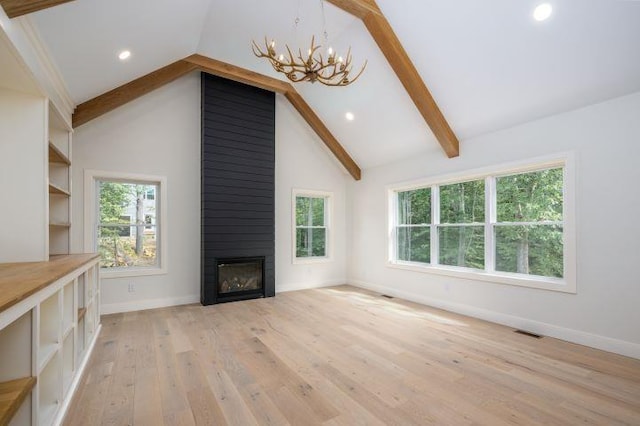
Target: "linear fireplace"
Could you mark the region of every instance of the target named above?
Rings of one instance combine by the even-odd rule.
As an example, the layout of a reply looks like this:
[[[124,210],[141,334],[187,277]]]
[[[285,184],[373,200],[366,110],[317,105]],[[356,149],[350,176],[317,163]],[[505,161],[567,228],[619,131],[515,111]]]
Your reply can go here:
[[[214,303],[220,303],[266,297],[265,284],[265,256],[254,257],[214,258],[210,260],[211,264],[209,269],[211,270],[210,279],[203,281],[202,296],[202,303],[206,305]]]
[[[251,295],[260,297],[264,297],[264,257],[258,257],[256,258],[234,258],[216,259],[217,281],[217,288],[218,298],[233,298]]]

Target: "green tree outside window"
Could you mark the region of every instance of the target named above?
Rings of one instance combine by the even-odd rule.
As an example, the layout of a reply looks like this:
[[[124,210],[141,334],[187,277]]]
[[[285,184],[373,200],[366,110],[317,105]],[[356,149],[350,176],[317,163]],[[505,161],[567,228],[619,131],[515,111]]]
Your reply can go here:
[[[327,252],[326,199],[325,197],[296,196],[295,216],[296,220],[296,258],[322,257],[327,257]]]

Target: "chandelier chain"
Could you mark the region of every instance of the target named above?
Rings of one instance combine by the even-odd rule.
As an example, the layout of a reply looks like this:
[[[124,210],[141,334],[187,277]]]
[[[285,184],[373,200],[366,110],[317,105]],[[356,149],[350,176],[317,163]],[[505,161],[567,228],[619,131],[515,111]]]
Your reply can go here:
[[[325,9],[324,4],[324,0],[320,0],[322,16],[323,31],[324,39],[325,44],[329,44],[328,34],[327,30],[326,21]]]

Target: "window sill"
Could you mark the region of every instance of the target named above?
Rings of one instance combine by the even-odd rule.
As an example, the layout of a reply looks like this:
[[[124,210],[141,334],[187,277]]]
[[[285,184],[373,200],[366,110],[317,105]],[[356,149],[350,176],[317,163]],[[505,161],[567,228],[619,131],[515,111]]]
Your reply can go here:
[[[474,280],[532,288],[567,293],[576,294],[576,289],[575,282],[566,279],[548,278],[537,276],[527,276],[505,273],[489,273],[475,269],[440,266],[436,266],[407,262],[395,262],[387,261],[387,267],[425,273],[449,276],[465,279]]]
[[[144,276],[162,275],[167,274],[167,268],[132,268],[130,269],[118,269],[112,270],[104,269],[100,269],[100,279],[111,279]]]
[[[328,257],[317,257],[297,258],[297,257],[293,259],[292,264],[296,265],[299,264],[319,264],[332,262],[332,258]]]

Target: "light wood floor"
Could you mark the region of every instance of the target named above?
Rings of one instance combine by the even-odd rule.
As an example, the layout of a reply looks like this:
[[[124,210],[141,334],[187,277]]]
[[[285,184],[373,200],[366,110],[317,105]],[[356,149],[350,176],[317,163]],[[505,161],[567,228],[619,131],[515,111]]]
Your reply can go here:
[[[284,293],[272,298],[204,307],[195,305],[104,316],[102,333],[64,424],[69,425],[290,425],[468,425],[538,424],[553,425],[591,424],[606,425],[640,425],[640,361],[545,337],[539,340],[514,333],[512,329],[396,299],[390,299],[351,287],[340,287]]]

